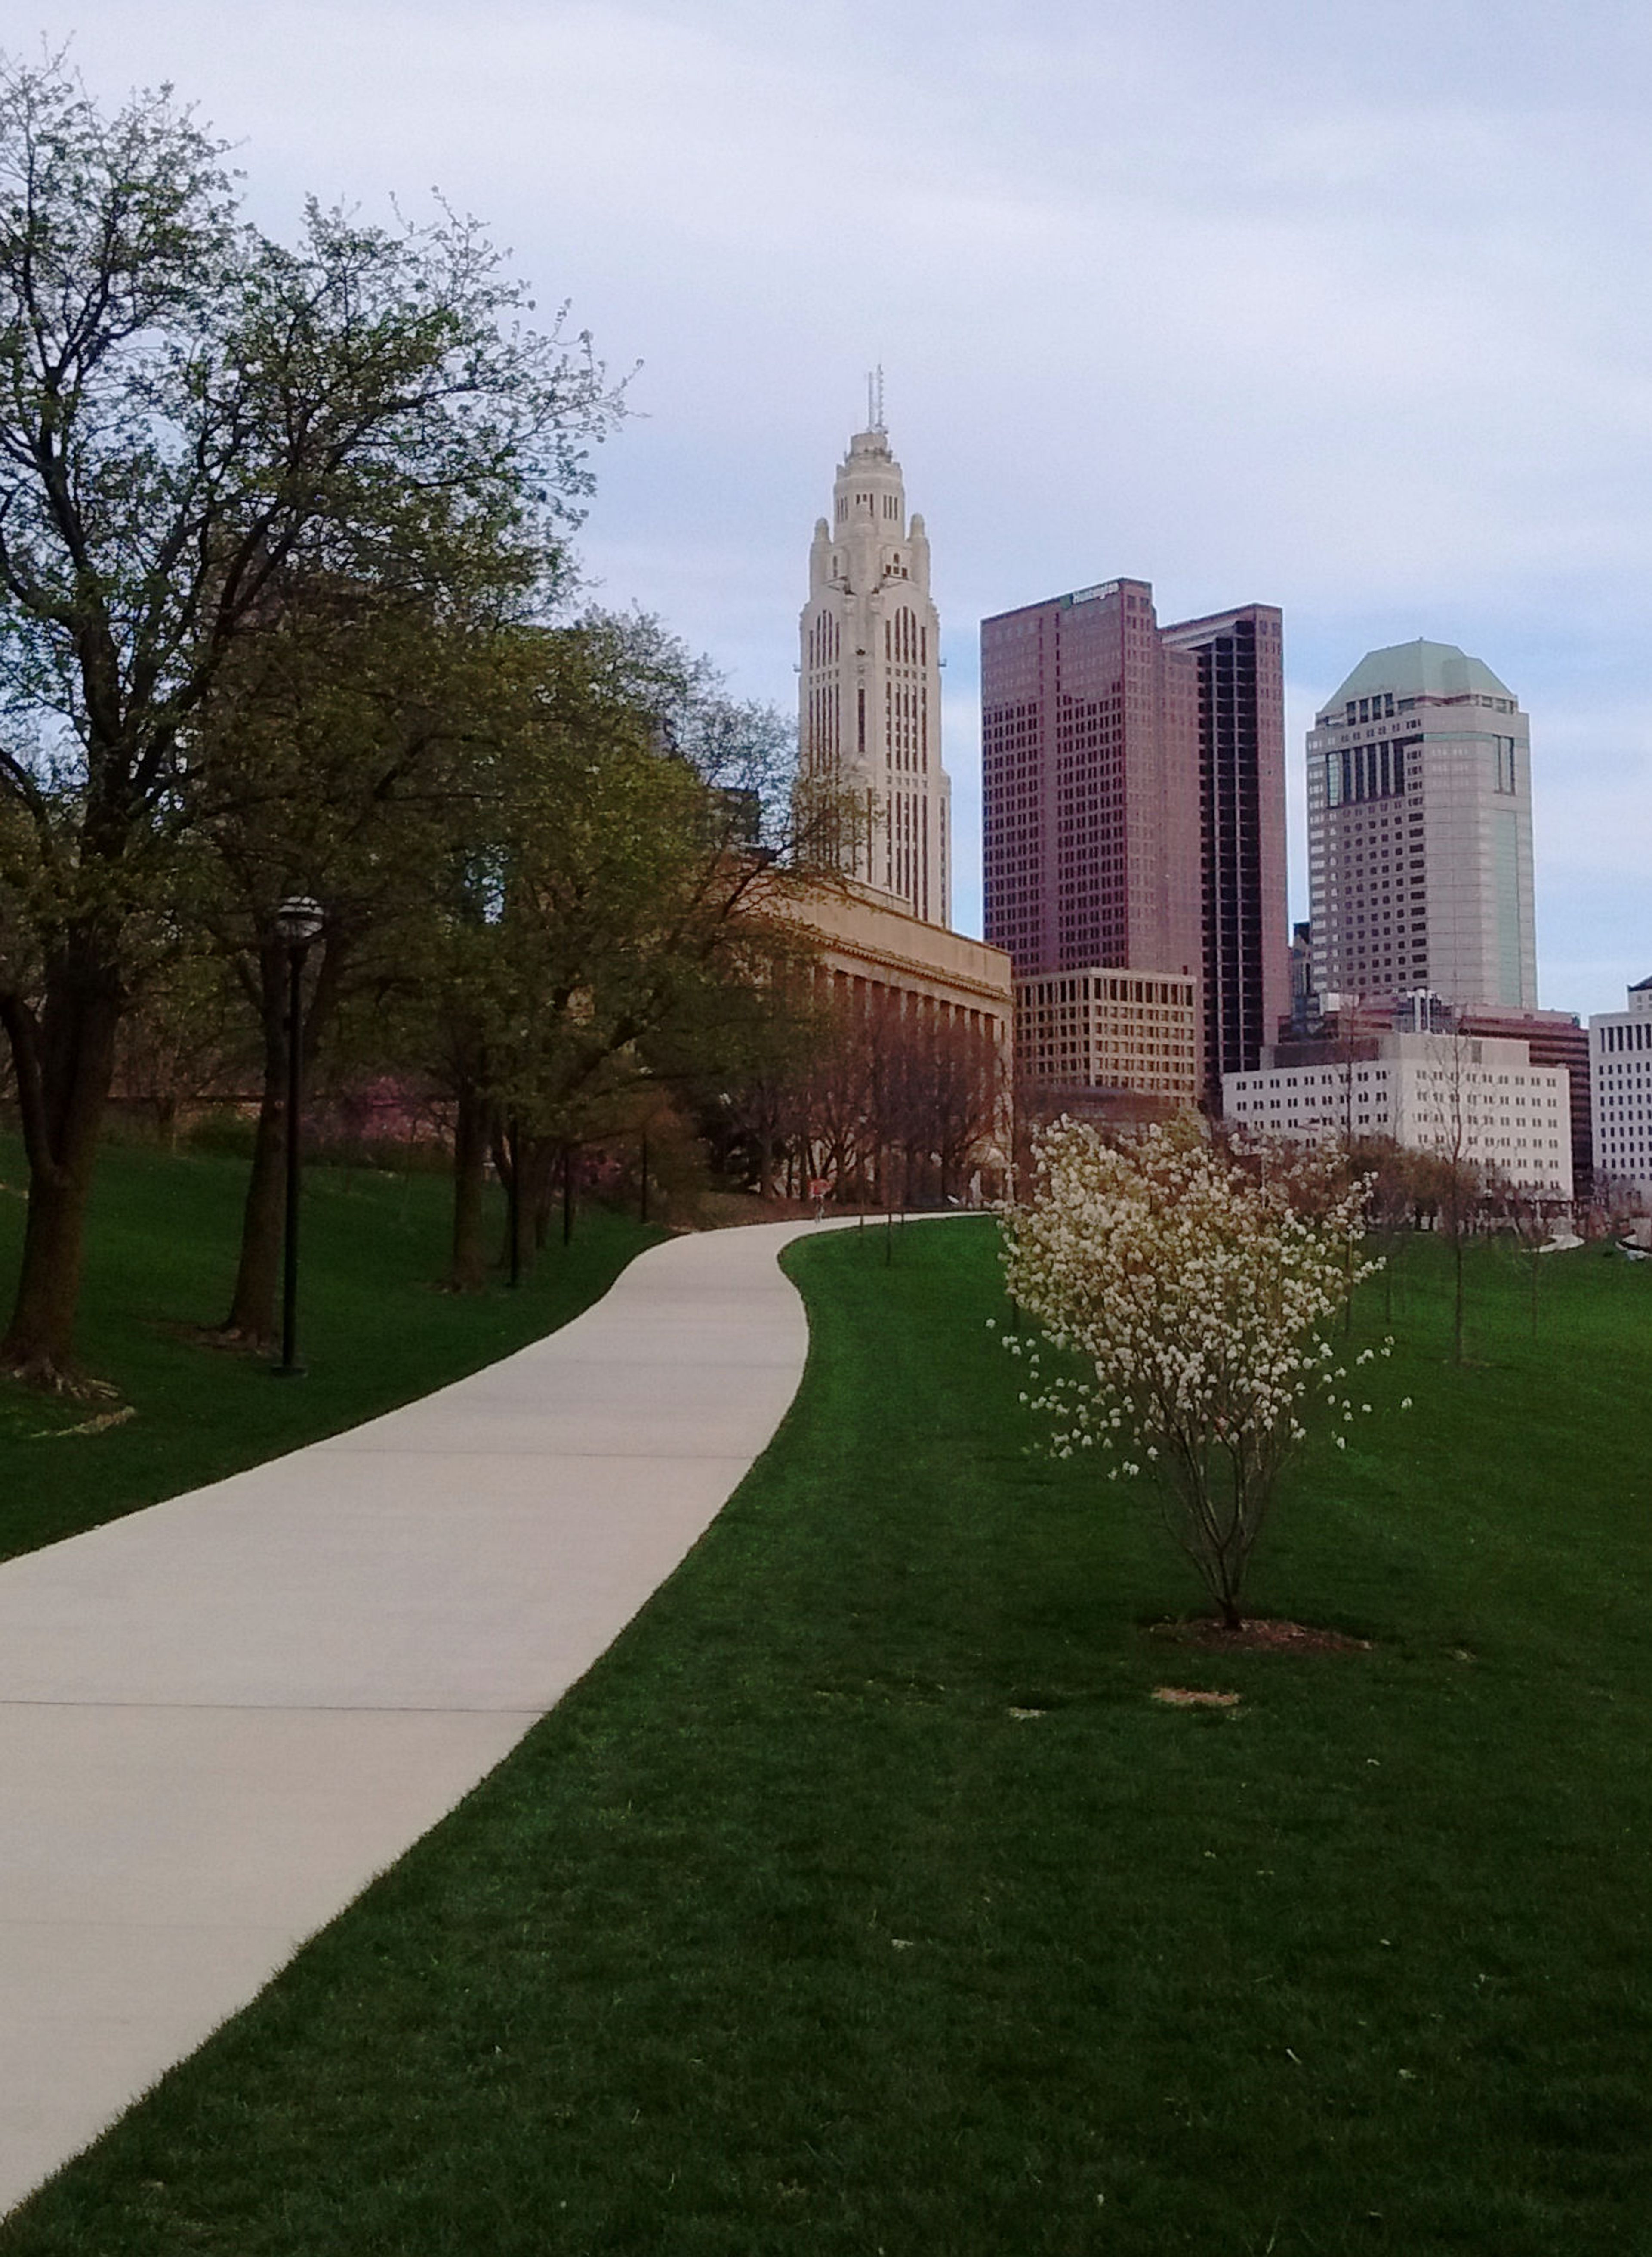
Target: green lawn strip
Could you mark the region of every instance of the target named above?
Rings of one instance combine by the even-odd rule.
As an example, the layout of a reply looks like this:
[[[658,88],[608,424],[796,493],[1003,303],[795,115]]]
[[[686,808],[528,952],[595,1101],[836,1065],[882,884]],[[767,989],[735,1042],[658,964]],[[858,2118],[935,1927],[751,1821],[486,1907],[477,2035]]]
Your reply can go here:
[[[661,1235],[600,1209],[581,1213],[572,1247],[553,1244],[517,1292],[500,1284],[473,1298],[440,1292],[451,1194],[441,1176],[316,1167],[307,1172],[302,1210],[300,1348],[308,1375],[300,1382],[274,1381],[268,1361],[203,1347],[195,1331],[221,1319],[229,1303],[245,1179],[244,1161],[111,1143],[102,1156],[89,1229],[79,1354],[88,1371],[114,1384],[133,1419],[100,1433],[66,1433],[115,1407],[102,1402],[54,1400],[0,1381],[0,1558],[27,1551],[335,1433],[455,1380],[547,1333],[598,1298],[632,1256]],[[13,1276],[24,1217],[22,1161],[14,1140],[0,1140],[0,1279]]]
[[[1093,1463],[1027,1457],[1020,1371],[985,1328],[1002,1309],[991,1225],[950,1224],[901,1233],[889,1269],[872,1235],[812,1241],[788,1257],[809,1298],[814,1347],[805,1386],[775,1445],[679,1574],[568,1699],[465,1803],[300,1955],[272,1987],[0,2232],[0,2252],[258,2257],[814,2251],[896,2257],[1077,2252],[1479,2252],[1528,2257],[1639,2247],[1652,2197],[1652,2025],[1648,1982],[1648,1475],[1632,1407],[1652,1384],[1652,1278],[1592,1253],[1553,1257],[1534,1346],[1518,1262],[1497,1247],[1474,1249],[1470,1367],[1453,1370],[1442,1249],[1405,1249],[1393,1362],[1364,1368],[1375,1411],[1343,1454],[1318,1440],[1295,1466],[1256,1572],[1256,1607],[1373,1638],[1368,1655],[1212,1657],[1150,1635],[1147,1624],[1196,1603],[1141,1495],[1098,1485]],[[1240,1692],[1237,1713],[1169,1709],[1149,1696],[1160,1683]],[[1380,1332],[1380,1289],[1364,1290],[1354,1347]]]

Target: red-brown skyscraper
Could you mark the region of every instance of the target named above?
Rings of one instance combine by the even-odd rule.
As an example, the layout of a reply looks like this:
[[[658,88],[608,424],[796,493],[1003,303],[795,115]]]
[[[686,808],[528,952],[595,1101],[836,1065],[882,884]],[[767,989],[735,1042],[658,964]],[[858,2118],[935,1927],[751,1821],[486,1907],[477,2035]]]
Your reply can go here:
[[[1147,583],[1120,579],[987,619],[981,629],[985,937],[1011,952],[1018,976],[1103,966],[1195,974],[1203,996],[1204,1086],[1219,1104],[1220,1074],[1230,1058],[1253,1066],[1288,1000],[1281,651],[1279,612],[1259,605],[1160,630]]]
[[[1104,966],[1198,974],[1200,957],[1197,681],[1195,662],[1162,647],[1147,584],[1123,579],[985,619],[982,630],[985,911],[987,937],[1011,953],[1018,974]]]

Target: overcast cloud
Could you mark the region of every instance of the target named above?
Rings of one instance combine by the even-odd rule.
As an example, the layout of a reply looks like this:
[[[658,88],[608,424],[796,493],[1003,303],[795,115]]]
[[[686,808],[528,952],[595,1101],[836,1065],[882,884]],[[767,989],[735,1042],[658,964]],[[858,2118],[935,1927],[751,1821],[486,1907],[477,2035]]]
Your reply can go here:
[[[1533,718],[1542,1000],[1573,1010],[1622,1008],[1624,982],[1652,973],[1652,747],[1645,626],[1652,577],[1651,18],[1641,5],[1347,4],[1045,4],[1029,20],[1000,5],[780,6],[744,0],[439,6],[341,0],[229,11],[201,0],[81,0],[73,18],[42,22],[104,99],[168,77],[238,149],[258,217],[286,232],[307,189],[385,216],[392,194],[415,211],[433,187],[487,220],[548,306],[566,297],[612,366],[639,361],[633,421],[604,451],[581,549],[605,603],[639,602],[717,658],[739,691],[789,703],[808,538],[848,433],[865,419],[865,368],[885,364],[891,438],[930,530],[945,643],[960,924],[979,930],[977,624],[983,614],[1122,573],[1153,580],[1162,619],[1254,598],[1286,612],[1294,913],[1305,914],[1300,782],[1303,729],[1366,648],[1420,634],[1464,645],[1509,682]]]

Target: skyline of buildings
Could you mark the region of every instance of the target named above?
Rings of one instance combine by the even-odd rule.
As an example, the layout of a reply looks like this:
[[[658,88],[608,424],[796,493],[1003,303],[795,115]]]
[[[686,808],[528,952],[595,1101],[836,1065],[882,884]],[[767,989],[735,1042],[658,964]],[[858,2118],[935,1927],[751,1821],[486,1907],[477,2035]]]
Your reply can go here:
[[[1051,1089],[1225,1107],[1242,1078],[1272,1067],[1310,1088],[1315,1027],[1357,1019],[1362,1056],[1448,1015],[1461,1036],[1521,1048],[1520,1076],[1569,1074],[1564,1169],[1541,1180],[1588,1191],[1600,1087],[1578,1015],[1537,1007],[1529,722],[1513,690],[1480,659],[1428,638],[1368,651],[1318,711],[1305,742],[1310,921],[1292,930],[1288,918],[1281,612],[1254,603],[1161,626],[1150,583],[1124,576],[987,616],[980,625],[984,943],[1007,954],[1014,973],[1016,1044],[1027,1078]],[[860,806],[849,873],[922,923],[950,924],[950,782],[940,757],[939,636],[923,519],[906,513],[904,481],[873,397],[865,428],[853,435],[835,478],[832,519],[816,521],[800,632],[800,722],[804,773],[848,786]],[[1523,1166],[1535,1157],[1513,1116],[1497,1132]],[[1415,1092],[1399,1119],[1429,1117]]]
[[[1593,1125],[1591,1107],[1588,1032],[1577,1015],[1555,1010],[1509,1011],[1486,1007],[1451,1007],[1423,990],[1402,996],[1372,999],[1308,997],[1314,1008],[1294,1012],[1289,1026],[1265,1052],[1266,1069],[1337,1067],[1345,1078],[1352,1065],[1376,1058],[1381,1039],[1394,1033],[1454,1035],[1471,1039],[1516,1040],[1523,1044],[1531,1066],[1563,1068],[1568,1076],[1568,1127],[1574,1196],[1589,1198],[1593,1189]],[[1347,1134],[1360,1133],[1352,1110],[1346,1116]]]

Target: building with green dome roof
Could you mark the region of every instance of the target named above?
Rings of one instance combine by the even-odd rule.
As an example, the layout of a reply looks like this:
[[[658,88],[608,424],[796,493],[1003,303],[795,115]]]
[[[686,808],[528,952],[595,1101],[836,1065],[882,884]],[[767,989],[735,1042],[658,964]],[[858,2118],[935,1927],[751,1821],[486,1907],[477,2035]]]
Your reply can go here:
[[[1483,662],[1468,655],[1457,647],[1421,639],[1368,653],[1328,702],[1327,713],[1382,692],[1411,697],[1428,697],[1443,703],[1480,695],[1513,701],[1513,694]]]
[[[1368,652],[1319,711],[1307,741],[1311,939],[1315,982],[1320,994],[1379,1000],[1426,988],[1452,1004],[1528,1012],[1537,1007],[1533,883],[1528,722],[1512,690],[1482,662],[1455,646],[1424,639]]]

